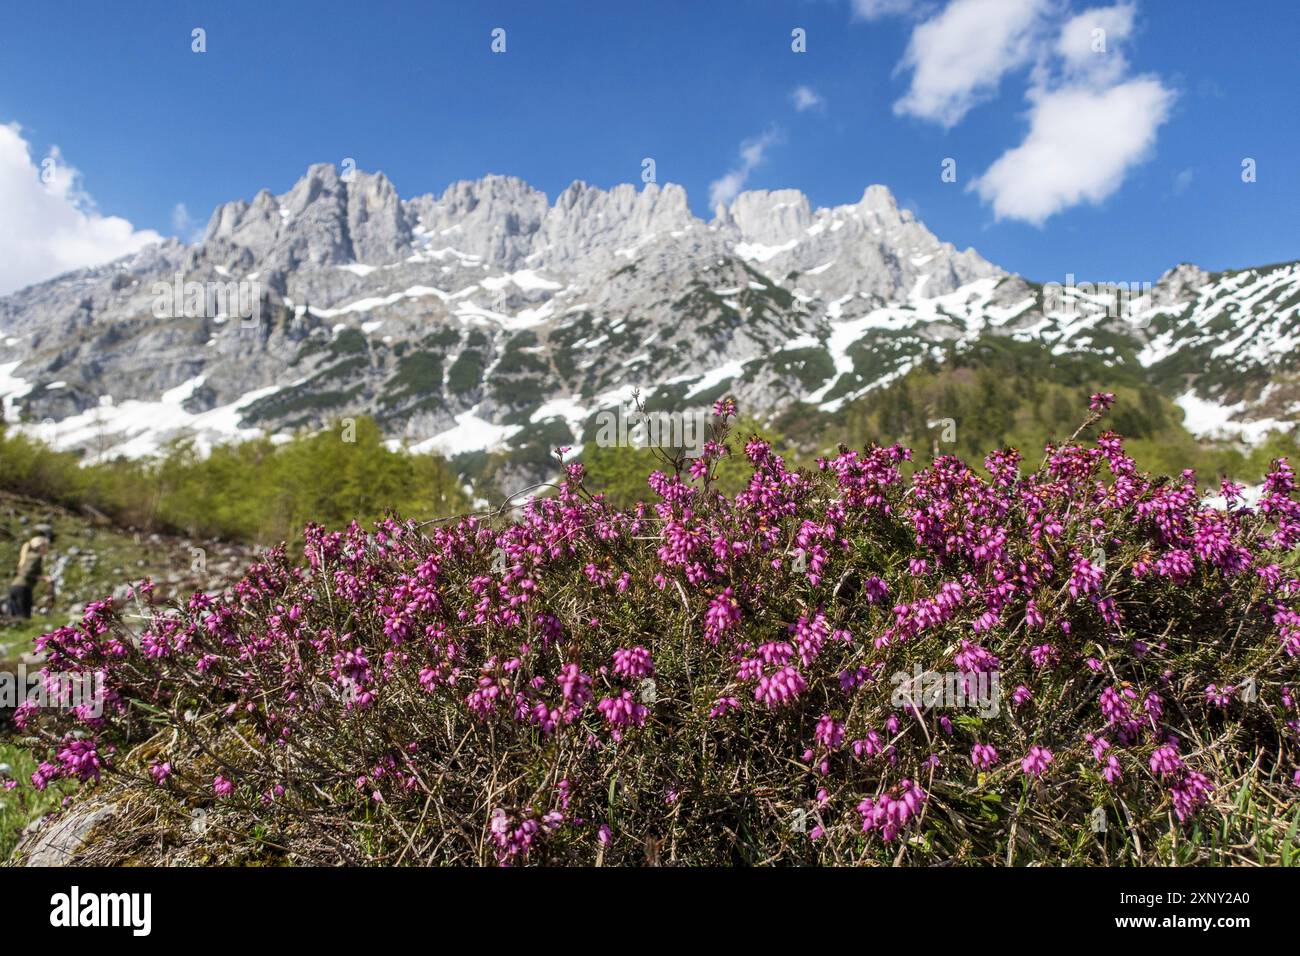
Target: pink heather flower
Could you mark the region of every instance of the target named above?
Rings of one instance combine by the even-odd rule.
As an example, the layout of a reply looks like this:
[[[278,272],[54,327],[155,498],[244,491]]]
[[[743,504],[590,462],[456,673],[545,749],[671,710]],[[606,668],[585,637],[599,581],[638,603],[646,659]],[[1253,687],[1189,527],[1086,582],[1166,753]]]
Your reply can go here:
[[[727,587],[713,598],[706,612],[705,623],[705,637],[711,644],[716,644],[721,635],[739,624],[741,617],[740,607],[731,587]]]
[[[16,727],[20,730],[26,729],[30,720],[36,715],[39,709],[35,700],[30,699],[21,701],[12,713],[12,719]],[[39,638],[37,642],[39,646]]]
[[[1100,762],[1107,751],[1111,746],[1110,742],[1104,737],[1094,735],[1090,733],[1084,735],[1085,742],[1089,744],[1092,751],[1093,756],[1096,761]]]
[[[724,420],[734,417],[737,409],[735,399],[731,397],[726,397],[715,402],[713,406],[713,411],[716,416]]]
[[[649,709],[637,701],[630,690],[624,689],[617,698],[604,698],[597,705],[597,709],[605,718],[608,725],[616,729],[620,729],[634,726],[639,727],[644,724]]]
[[[795,700],[806,688],[806,681],[794,665],[787,665],[771,675],[760,677],[754,693],[755,699],[769,708],[776,708]]]
[[[1192,555],[1188,551],[1181,549],[1173,549],[1162,555],[1155,561],[1155,569],[1158,575],[1168,577],[1176,582],[1181,583],[1190,580],[1194,572],[1194,563]]]
[[[1103,579],[1103,572],[1101,568],[1095,565],[1086,557],[1077,557],[1073,562],[1072,573],[1068,586],[1069,592],[1072,598],[1095,593],[1099,590]]]
[[[1107,392],[1099,392],[1091,395],[1090,402],[1090,410],[1095,411],[1103,411],[1109,409],[1115,401],[1115,394]]]
[[[575,663],[568,663],[562,667],[557,682],[561,690],[562,696],[572,712],[576,712],[586,705],[592,698],[591,677],[581,672],[579,666]]]
[[[57,778],[59,774],[59,768],[44,760],[30,776],[31,781],[35,789],[39,791],[44,791],[50,782]]]
[[[1041,669],[1055,664],[1059,659],[1059,653],[1053,645],[1049,644],[1043,644],[1031,648],[1030,653],[1030,657],[1035,667]]]
[[[801,616],[795,625],[790,626],[790,630],[794,637],[794,643],[798,650],[801,662],[807,667],[819,657],[823,646],[830,632],[824,613],[819,612],[810,619],[806,616]]]
[[[549,811],[543,815],[541,822],[544,829],[549,831],[557,828],[565,821],[565,814],[561,811],[557,809]]]
[[[869,833],[874,830],[879,830],[883,840],[892,841],[903,827],[919,814],[927,796],[919,786],[908,779],[900,780],[898,796],[893,796],[887,791],[876,798],[866,798],[856,807],[862,819],[863,831]]]
[[[1021,761],[1022,770],[1026,775],[1040,777],[1054,758],[1052,752],[1048,749],[1036,745],[1031,747],[1029,752]]]
[[[1035,601],[1031,600],[1026,603],[1025,614],[1025,622],[1028,627],[1041,628],[1044,626],[1045,620]]]
[[[730,710],[739,709],[740,705],[739,700],[733,697],[722,697],[715,701],[710,711],[709,718],[717,718],[723,716]]]
[[[855,740],[852,745],[855,756],[860,757],[877,755],[882,752],[883,746],[878,732],[870,728],[863,739]]]
[[[807,750],[789,773],[811,772],[818,806],[859,778],[880,791],[858,805],[864,830],[893,841],[918,822],[927,798],[919,786],[891,775],[956,764],[952,747],[968,746],[976,773],[1016,765],[942,713],[920,733],[907,712],[877,712],[851,749],[864,766],[843,769],[847,713],[874,700],[885,659],[868,645],[947,648],[967,676],[1001,667],[994,648],[1031,674],[1088,656],[1078,685],[1100,694],[1099,715],[1080,712],[1095,769],[1110,787],[1121,786],[1124,770],[1166,790],[1179,820],[1189,820],[1215,788],[1163,729],[1166,711],[1212,726],[1223,721],[1211,708],[1237,706],[1233,685],[1192,684],[1177,633],[1159,638],[1158,608],[1203,602],[1233,614],[1253,606],[1241,641],[1300,656],[1300,577],[1293,566],[1300,539],[1294,472],[1284,461],[1271,468],[1257,506],[1244,507],[1241,485],[1221,484],[1229,509],[1207,506],[1194,475],[1158,481],[1137,472],[1117,435],[1086,443],[1049,448],[1047,468],[1024,475],[1012,451],[988,456],[985,477],[948,455],[904,480],[905,449],[872,447],[818,462],[821,474],[792,470],[759,438],[745,445],[753,473],[735,496],[657,471],[647,482],[657,501],[622,510],[584,493],[582,465],[570,463],[556,495],[532,499],[508,522],[468,519],[425,529],[390,517],[370,530],[308,528],[303,567],[279,550],[257,562],[229,594],[197,594],[151,613],[137,644],[111,601],[87,604],[83,621],[37,639],[51,670],[103,675],[108,692],[102,714],[22,703],[13,718],[53,744],[30,779],[38,789],[63,780],[93,781],[113,772],[111,740],[121,744],[136,702],[171,705],[161,675],[180,665],[192,669],[202,716],[257,724],[250,740],[277,776],[240,777],[239,793],[278,800],[302,750],[291,743],[320,717],[340,731],[326,742],[351,771],[357,800],[391,804],[400,816],[422,801],[417,769],[429,759],[425,735],[403,732],[411,706],[449,710],[448,719],[478,718],[506,736],[600,764],[627,729],[648,724],[655,664],[648,649],[614,633],[663,633],[682,593],[706,639],[695,684],[664,687],[665,699],[711,703],[710,717],[788,707],[787,714],[756,714],[744,731],[764,737],[794,730]],[[566,780],[527,796],[505,792],[485,838],[503,865],[521,861],[564,827],[586,828]],[[854,557],[860,530],[874,523],[887,533],[880,573],[859,582],[829,570]],[[1281,686],[1278,713],[1287,741],[1300,733],[1295,687]],[[1020,761],[1024,776],[1045,778],[1055,756],[1037,744]],[[1083,556],[1100,544],[1114,554],[1115,597],[1104,594],[1109,574]],[[355,718],[395,731],[378,750],[349,728]],[[647,801],[679,806],[691,797],[679,783],[663,781]],[[160,758],[146,767],[156,786],[182,774]],[[508,573],[487,572],[485,556],[498,547],[508,556]],[[1035,709],[1023,683],[1011,694],[1018,718]],[[728,454],[714,436],[694,471]],[[807,558],[808,577],[787,572],[792,548]],[[233,799],[235,782],[217,775],[211,792]],[[612,829],[591,820],[599,845],[612,845]],[[1029,740],[1064,741],[1023,721]],[[1098,392],[1092,409],[1104,412],[1115,396]],[[735,417],[733,400],[715,407],[720,418]],[[423,689],[418,702],[403,699],[413,684]],[[0,787],[17,785],[0,766]],[[792,793],[810,789],[791,776]],[[135,591],[152,605],[149,585]]]
[[[1102,712],[1112,726],[1127,722],[1132,719],[1131,710],[1128,701],[1135,699],[1137,695],[1134,689],[1126,686],[1118,689],[1114,686],[1108,686],[1101,693],[1099,701]]]
[[[972,748],[971,759],[974,766],[983,769],[989,769],[999,762],[999,754],[993,746],[976,743]]]
[[[820,717],[814,733],[814,739],[828,749],[833,750],[838,748],[844,737],[844,724],[835,720],[829,715],[824,714]]]
[[[1190,771],[1171,787],[1170,792],[1176,816],[1180,822],[1185,822],[1207,801],[1213,787],[1205,776],[1196,771]]]
[[[1121,767],[1117,758],[1113,754],[1107,758],[1106,766],[1102,773],[1104,780],[1109,784],[1113,785],[1121,779],[1122,775]]]
[[[100,778],[100,761],[93,741],[66,737],[56,755],[59,765],[59,776],[66,777],[76,776],[83,781]]]
[[[1166,778],[1180,775],[1186,766],[1177,753],[1177,747],[1171,743],[1155,749],[1149,760],[1150,769],[1157,777]]]
[[[490,817],[489,826],[490,833],[496,836],[503,835],[509,831],[509,819],[504,809],[496,808]]]
[[[654,674],[654,668],[650,653],[647,649],[639,645],[629,649],[620,648],[615,650],[613,657],[613,670],[616,675],[632,679],[639,679]]]
[[[872,680],[870,666],[864,665],[855,669],[842,671],[839,675],[839,682],[841,689],[846,692],[853,690]]]
[[[1210,683],[1205,690],[1205,696],[1208,703],[1221,708],[1227,707],[1231,702],[1235,687],[1229,686],[1219,689],[1215,683]]]
[[[991,673],[998,670],[1000,663],[999,658],[981,646],[963,639],[959,643],[959,649],[954,655],[954,662],[956,666],[963,674],[980,673]]]
[[[515,824],[502,808],[497,808],[490,818],[489,833],[496,846],[496,854],[499,866],[510,866],[517,858],[526,859],[538,833],[543,831],[543,822],[526,817]]]

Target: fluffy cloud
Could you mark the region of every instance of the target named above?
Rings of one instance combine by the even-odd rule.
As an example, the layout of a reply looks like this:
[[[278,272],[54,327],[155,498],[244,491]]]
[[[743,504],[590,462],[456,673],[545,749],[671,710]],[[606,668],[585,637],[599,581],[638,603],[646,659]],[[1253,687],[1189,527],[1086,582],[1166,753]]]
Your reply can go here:
[[[971,108],[994,94],[1002,77],[1028,63],[1037,52],[1043,16],[1049,10],[1049,0],[952,0],[941,12],[915,27],[900,68],[913,71],[908,92],[894,104],[895,113],[912,115],[950,127],[961,120]]]
[[[161,240],[161,236],[150,230],[137,230],[124,218],[101,215],[81,186],[78,170],[64,163],[56,147],[39,164],[33,161],[30,148],[17,124],[0,125],[0,208],[3,212],[4,228],[0,230],[0,295],[72,270],[102,264]]]
[[[202,239],[206,231],[206,227],[204,223],[194,220],[184,203],[177,203],[172,209],[171,220],[174,233],[183,241],[189,243],[197,242]]]
[[[739,163],[721,177],[710,183],[710,207],[715,209],[719,206],[728,206],[743,188],[753,170],[763,161],[767,149],[779,141],[779,134],[773,129],[760,136],[741,143]]]
[[[1050,91],[1031,91],[1030,129],[1023,143],[1003,154],[971,187],[992,205],[996,218],[1016,218],[1039,225],[1052,215],[1081,202],[1100,203],[1119,188],[1128,170],[1143,159],[1153,147],[1157,128],[1167,119],[1174,95],[1157,78],[1143,77],[1101,89],[1081,84]]]
[[[802,85],[795,88],[790,95],[791,100],[796,110],[800,112],[824,106],[824,99],[808,86]]]
[[[1065,72],[1073,79],[1099,84],[1111,82],[1121,77],[1128,65],[1119,45],[1130,36],[1134,26],[1135,8],[1130,4],[1120,4],[1112,7],[1091,9],[1070,18],[1062,28],[1056,43],[1056,52],[1064,65]]]
[[[1023,142],[1000,156],[986,172],[969,185],[992,207],[997,218],[1014,218],[1041,225],[1048,217],[1080,203],[1100,203],[1119,189],[1129,171],[1149,155],[1155,143],[1158,128],[1168,119],[1175,94],[1154,75],[1125,79],[1129,67],[1121,48],[1134,31],[1135,9],[1130,1],[1111,6],[1090,9],[1067,19],[1054,39],[1040,54],[1028,95],[1030,101],[1029,130]]]
[[[1069,15],[1062,0],[951,0],[939,11],[915,26],[899,69],[911,73],[909,90],[894,105],[895,113],[913,115],[951,128],[979,103],[993,96],[1004,75],[1028,68],[1029,129],[1022,143],[1008,150],[968,186],[992,206],[996,218],[1018,219],[1041,225],[1048,217],[1080,203],[1099,203],[1116,192],[1130,169],[1152,152],[1158,128],[1168,119],[1174,95],[1156,76],[1131,77],[1124,49],[1134,31],[1136,15],[1134,0]],[[883,0],[854,0],[854,12],[861,17],[908,11],[915,5]]]

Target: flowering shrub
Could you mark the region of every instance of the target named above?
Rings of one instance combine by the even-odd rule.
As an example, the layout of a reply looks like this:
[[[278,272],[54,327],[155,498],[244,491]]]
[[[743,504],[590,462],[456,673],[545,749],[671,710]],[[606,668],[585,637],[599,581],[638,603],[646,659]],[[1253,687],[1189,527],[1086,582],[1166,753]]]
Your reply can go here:
[[[816,472],[793,471],[760,439],[739,445],[753,476],[733,498],[713,487],[735,405],[722,401],[704,454],[648,476],[653,502],[618,511],[584,488],[582,465],[571,464],[556,495],[532,500],[508,523],[475,518],[428,528],[391,517],[371,530],[307,528],[301,565],[274,550],[229,593],[154,607],[147,581],[133,595],[143,615],[106,601],[87,607],[83,621],[40,638],[51,672],[100,671],[108,689],[104,716],[27,708],[16,719],[49,749],[33,785],[65,777],[180,809],[201,806],[229,832],[272,832],[293,860],[413,863],[681,863],[1022,861],[1139,862],[1174,858],[1202,827],[1227,830],[1224,815],[1247,782],[1285,809],[1294,798],[1300,671],[1300,505],[1287,461],[1275,462],[1256,507],[1242,506],[1242,489],[1224,482],[1225,509],[1204,505],[1192,473],[1161,480],[1140,473],[1114,433],[1051,447],[1036,471],[1007,449],[985,459],[986,477],[946,456],[903,479],[906,448],[874,446],[820,461]],[[900,675],[954,673],[953,688],[1008,688],[991,711],[900,695]],[[1097,394],[1085,428],[1099,422],[1112,397]]]

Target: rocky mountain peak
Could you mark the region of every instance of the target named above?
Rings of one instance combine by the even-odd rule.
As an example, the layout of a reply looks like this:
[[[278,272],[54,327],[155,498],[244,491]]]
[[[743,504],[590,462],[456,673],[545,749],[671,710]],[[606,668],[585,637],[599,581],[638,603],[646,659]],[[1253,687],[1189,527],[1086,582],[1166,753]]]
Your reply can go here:
[[[453,183],[440,193],[403,200],[386,175],[317,164],[280,196],[265,190],[217,207],[202,241],[184,247],[173,239],[108,265],[69,274],[0,299],[0,392],[9,420],[58,422],[61,447],[112,448],[138,455],[185,429],[212,440],[326,425],[337,414],[371,414],[391,437],[451,454],[502,447],[538,453],[536,468],[550,467],[549,447],[583,442],[582,423],[595,411],[628,399],[631,387],[678,405],[728,391],[762,414],[801,401],[830,412],[907,373],[946,343],[993,334],[1037,338],[1049,349],[1098,349],[1089,324],[1042,311],[1034,289],[979,256],[938,239],[882,185],[869,186],[855,204],[816,208],[794,189],[743,191],[707,225],[693,213],[679,184],[568,185],[554,200],[517,177],[496,174]],[[1127,327],[1137,359],[1184,390],[1188,368],[1212,365],[1225,336],[1221,317],[1254,310],[1250,349],[1235,348],[1221,382],[1252,374],[1262,387],[1293,351],[1289,337],[1300,266],[1212,274],[1182,264],[1159,280],[1149,332]],[[183,317],[156,314],[152,288],[179,273],[214,287],[256,278],[261,312],[251,327],[231,320],[230,303]]]
[[[346,212],[348,233],[354,258],[360,262],[370,264],[385,264],[396,261],[403,256],[412,241],[412,230],[404,206],[393,185],[382,172],[371,175],[357,171],[353,173],[350,181],[343,184],[346,195]]]
[[[903,217],[892,191],[882,184],[872,184],[865,189],[862,197],[857,205],[857,209],[863,213],[874,216],[886,221],[902,221]],[[912,218],[909,212],[908,219]]]
[[[1156,284],[1159,298],[1165,301],[1178,301],[1186,298],[1190,291],[1205,286],[1211,277],[1206,271],[1191,263],[1181,263],[1163,273]]]
[[[807,197],[800,190],[787,189],[771,191],[746,191],[737,196],[730,206],[728,221],[734,224],[746,241],[777,245],[798,237],[805,232],[812,223],[813,214]]]

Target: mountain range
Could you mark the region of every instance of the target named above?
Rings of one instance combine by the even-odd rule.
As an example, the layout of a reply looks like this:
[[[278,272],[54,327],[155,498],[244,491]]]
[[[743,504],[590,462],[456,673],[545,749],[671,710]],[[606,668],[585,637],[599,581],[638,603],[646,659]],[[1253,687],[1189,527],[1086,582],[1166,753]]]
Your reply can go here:
[[[200,447],[268,431],[279,436],[361,415],[373,416],[393,443],[454,458],[496,452],[517,458],[520,479],[539,473],[551,448],[590,441],[593,414],[640,396],[653,408],[680,412],[732,393],[750,413],[834,412],[900,379],[921,364],[991,336],[1031,344],[1046,364],[1074,352],[1137,371],[1183,409],[1186,426],[1198,435],[1250,443],[1272,429],[1291,429],[1300,410],[1300,262],[1212,273],[1181,263],[1148,285],[1126,290],[1077,282],[1043,287],[938,239],[882,185],[868,186],[857,203],[816,209],[799,190],[745,191],[707,222],[693,215],[681,186],[620,185],[606,191],[576,181],[554,200],[517,178],[491,175],[404,201],[387,177],[321,164],[278,197],[267,191],[217,207],[201,240],[188,244],[172,239],[106,265],[70,273],[0,298],[0,388],[6,420],[58,447],[83,449],[91,459],[150,454],[177,435],[192,435]]]

